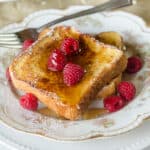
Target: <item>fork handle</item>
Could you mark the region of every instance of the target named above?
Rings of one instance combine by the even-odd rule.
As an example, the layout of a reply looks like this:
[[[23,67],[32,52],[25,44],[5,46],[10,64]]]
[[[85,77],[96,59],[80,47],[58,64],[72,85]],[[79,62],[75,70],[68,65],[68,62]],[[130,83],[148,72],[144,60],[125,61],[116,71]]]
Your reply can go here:
[[[127,6],[132,5],[132,0],[108,0],[110,1],[103,3],[105,4],[101,4],[89,9],[85,10],[69,15],[59,18],[55,20],[44,25],[43,25],[37,29],[39,32],[43,30],[45,28],[47,28],[54,25],[64,21],[79,17],[95,13],[100,12],[106,10],[110,10],[123,7]]]

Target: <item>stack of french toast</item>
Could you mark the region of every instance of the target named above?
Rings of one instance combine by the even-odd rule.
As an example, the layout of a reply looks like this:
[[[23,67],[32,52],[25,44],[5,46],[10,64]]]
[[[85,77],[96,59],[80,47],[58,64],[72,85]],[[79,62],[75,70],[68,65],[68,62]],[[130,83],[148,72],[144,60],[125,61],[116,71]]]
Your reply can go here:
[[[78,31],[72,27],[63,26],[59,26],[52,29],[47,29],[40,33],[39,40],[32,45],[27,51],[24,51],[17,56],[12,63],[9,68],[10,73],[12,82],[15,87],[26,92],[34,94],[38,99],[40,101],[47,106],[47,107],[66,119],[75,120],[79,119],[84,112],[93,101],[97,99],[103,99],[115,93],[117,86],[121,80],[122,74],[126,68],[127,64],[127,59],[123,51],[124,46],[123,41],[120,35],[114,32],[107,32],[101,33],[95,36],[84,34]],[[49,58],[51,54],[54,49],[60,49],[62,42],[67,38],[72,38],[78,41],[79,45],[80,52],[77,54],[68,56],[71,63],[77,64],[83,68],[84,68],[84,74],[79,82],[75,85],[69,86],[64,83],[63,75],[63,71],[55,71],[49,70],[47,66]]]

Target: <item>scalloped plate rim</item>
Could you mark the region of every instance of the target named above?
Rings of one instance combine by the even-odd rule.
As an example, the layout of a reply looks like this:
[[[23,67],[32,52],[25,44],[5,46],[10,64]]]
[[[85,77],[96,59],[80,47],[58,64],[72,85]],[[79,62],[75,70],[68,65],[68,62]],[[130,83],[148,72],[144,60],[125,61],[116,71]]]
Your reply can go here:
[[[72,6],[64,10],[55,9],[45,10],[38,11],[28,16],[20,23],[16,23],[6,26],[5,27],[0,29],[0,31],[5,30],[9,28],[13,28],[14,26],[25,27],[27,23],[27,21],[35,16],[41,14],[39,13],[43,14],[43,12],[45,13],[51,11],[49,10],[53,11],[54,10],[56,12],[60,13],[60,14],[64,12],[73,7],[80,8],[87,8],[87,6]],[[134,18],[138,19],[138,23],[140,23],[140,27],[142,27],[142,30],[145,32],[150,32],[150,28],[146,26],[146,25],[142,18],[139,17],[131,14],[129,13],[124,12],[120,11],[115,11],[117,12],[112,12],[109,14],[113,15],[117,15],[121,13],[122,14],[128,17]],[[145,119],[148,117],[150,117],[150,113],[145,113],[147,114],[142,114],[138,116],[136,120],[138,120],[138,124],[135,123],[134,126],[132,123],[132,128],[129,129],[120,133],[121,134],[129,131],[139,126],[144,120]],[[94,138],[95,139],[103,139],[108,137],[112,137],[120,134],[117,134],[119,133],[108,135],[107,136],[96,132],[95,134],[94,132],[94,136],[97,136],[95,137]],[[80,139],[80,138],[74,140],[70,139],[69,140],[70,141],[83,141],[93,139],[93,136],[93,134],[92,136],[90,132],[89,134],[84,135],[84,137]],[[63,140],[64,139],[59,139],[51,137],[43,136],[39,134],[29,132],[18,129],[15,128],[17,130],[22,132],[26,132],[26,133],[40,136],[45,137],[49,139],[62,141],[66,141],[65,139]],[[0,122],[7,126],[7,127],[14,128],[14,127],[11,126],[6,123],[2,120],[0,120]],[[103,14],[105,15],[105,11]],[[129,127],[124,127],[127,128]],[[66,140],[68,141],[68,139]]]

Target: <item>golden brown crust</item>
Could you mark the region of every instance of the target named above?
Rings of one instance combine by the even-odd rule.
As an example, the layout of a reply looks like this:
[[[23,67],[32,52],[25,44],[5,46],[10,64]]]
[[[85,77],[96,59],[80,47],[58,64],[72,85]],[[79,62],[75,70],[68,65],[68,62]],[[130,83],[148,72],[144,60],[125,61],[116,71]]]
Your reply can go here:
[[[96,40],[97,38],[100,42],[104,42],[105,44],[109,44],[115,46],[120,49],[124,48],[122,47],[124,46],[122,37],[116,32],[109,31],[111,32],[103,32],[96,35]],[[115,94],[117,85],[118,85],[120,81],[121,83],[121,80],[122,74],[121,74],[115,78],[107,85],[101,89],[98,93],[96,98],[99,99],[103,99],[111,95]],[[38,39],[40,39],[47,35],[49,31],[50,33],[50,28],[47,28],[43,30],[39,33]]]
[[[127,61],[125,55],[122,55],[116,62],[111,65],[111,68],[106,68],[104,72],[101,72],[101,73],[97,79],[95,83],[94,81],[91,87],[90,86],[86,93],[82,99],[81,103],[80,104],[81,110],[82,110],[86,109],[88,105],[91,101],[92,100],[96,99],[96,97],[99,91],[108,83],[114,78],[120,74],[126,67]]]
[[[96,39],[97,39],[102,42],[106,44],[112,45],[117,47],[118,49],[123,50],[124,46],[123,38],[116,32],[110,31],[108,32],[102,32],[96,35]]]
[[[113,31],[109,31],[107,32],[103,32],[99,33],[94,37],[101,42],[105,43],[106,44],[112,45],[117,47],[118,49],[123,50],[124,46],[124,44],[123,39],[119,33]],[[47,28],[43,30],[39,33],[38,39],[40,39],[44,37],[44,35],[45,37],[47,33],[50,32],[51,29],[49,28]]]
[[[42,39],[45,35],[46,36],[47,33],[51,31],[50,30],[49,28],[46,28],[40,32],[38,38],[38,39]]]
[[[99,91],[97,95],[96,99],[103,99],[116,93],[116,89],[118,84],[121,82],[122,74],[120,74],[120,75],[113,79],[112,80],[111,82],[102,88],[103,89]]]
[[[62,102],[57,100],[58,99],[51,98],[53,97],[48,95],[45,93],[44,95],[44,92],[39,90],[40,89],[35,88],[31,86],[27,83],[23,81],[19,80],[16,78],[15,77],[11,71],[11,78],[13,83],[13,84],[16,88],[24,91],[27,92],[31,93],[37,96],[40,101],[44,104],[50,109],[55,111],[58,115],[63,116],[66,118],[73,120],[75,120],[79,118],[81,114],[80,109],[79,110],[77,106],[72,106],[63,104]],[[11,66],[10,69],[11,70]]]
[[[72,28],[68,27],[57,27],[52,35],[43,39],[34,45],[31,49],[17,57],[13,62],[9,68],[12,81],[15,87],[24,91],[32,93],[37,96],[40,101],[44,103],[47,107],[53,110],[58,114],[68,119],[75,120],[79,118],[82,112],[87,107],[91,100],[93,100],[101,89],[114,78],[120,74],[126,68],[127,60],[124,54],[119,50],[110,46],[107,46],[97,41],[92,37],[88,35],[81,34]],[[60,73],[56,73],[46,70],[47,59],[49,55],[49,51],[59,46],[58,44],[67,36],[72,36],[79,40],[82,44],[82,48],[86,50],[84,54],[78,55],[73,60],[88,70],[81,81],[75,86],[71,87],[67,87],[60,78],[62,78]],[[47,81],[53,79],[53,84]],[[75,98],[75,95],[77,100],[78,101],[72,102]],[[87,64],[91,63],[87,67]],[[90,57],[92,53],[92,58]],[[93,67],[89,67],[91,65]],[[97,69],[93,68],[96,67]]]

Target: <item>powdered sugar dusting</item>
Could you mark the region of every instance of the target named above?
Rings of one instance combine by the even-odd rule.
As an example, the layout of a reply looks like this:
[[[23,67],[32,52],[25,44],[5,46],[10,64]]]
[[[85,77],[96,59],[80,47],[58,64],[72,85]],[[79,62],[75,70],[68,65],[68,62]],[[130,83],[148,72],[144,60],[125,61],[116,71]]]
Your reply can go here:
[[[84,21],[85,23],[84,16],[81,21],[80,26],[76,20],[68,21],[69,25],[73,25],[82,31],[85,32],[85,31],[97,33],[104,31],[116,31],[121,33],[126,42],[128,42],[132,44],[135,49],[136,46],[138,52],[145,62],[142,69],[136,76],[132,76],[131,80],[137,84],[142,81],[141,89],[144,87],[144,89],[139,92],[135,100],[126,107],[119,112],[98,118],[84,121],[82,120],[78,121],[74,121],[62,120],[50,117],[46,117],[42,115],[35,112],[26,111],[20,107],[18,101],[13,94],[10,89],[7,85],[2,83],[1,81],[5,81],[5,71],[15,55],[19,52],[17,51],[8,49],[0,48],[0,65],[1,69],[0,74],[0,117],[3,121],[9,125],[14,127],[20,130],[37,134],[41,134],[48,137],[61,140],[81,140],[96,136],[100,136],[105,137],[119,134],[127,131],[135,127],[140,124],[142,120],[150,115],[149,107],[150,101],[150,87],[149,89],[150,82],[149,78],[150,72],[150,66],[149,61],[150,53],[149,51],[150,47],[150,43],[149,41],[150,37],[149,30],[135,17],[131,15],[125,13],[121,13],[113,12],[111,16],[111,12],[109,15],[98,14],[86,17],[86,27]],[[38,41],[29,48],[31,53],[33,47]],[[43,14],[49,16],[51,14],[51,11]],[[9,31],[14,30],[13,26],[9,27]],[[94,121],[101,122],[101,124],[96,125]],[[42,15],[41,11],[40,14],[35,16],[38,20],[38,17]],[[27,21],[34,23],[34,18],[32,22],[29,18]],[[90,20],[87,19],[92,17],[93,24]],[[129,30],[132,26],[134,31]],[[96,22],[97,26],[94,26],[94,22]],[[18,28],[22,27],[22,25],[18,25]],[[137,32],[139,36],[140,34],[140,38],[137,37]],[[113,122],[111,126],[108,123]],[[142,82],[145,80],[146,78],[146,82]],[[108,124],[106,129],[106,123]],[[28,22],[23,24],[28,24]],[[49,37],[51,34],[49,32]],[[144,28],[144,32],[142,31]]]

